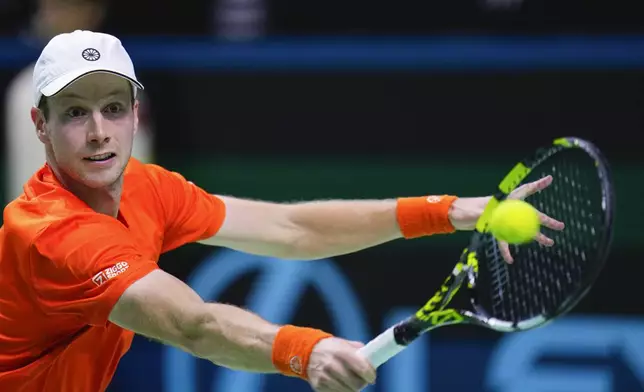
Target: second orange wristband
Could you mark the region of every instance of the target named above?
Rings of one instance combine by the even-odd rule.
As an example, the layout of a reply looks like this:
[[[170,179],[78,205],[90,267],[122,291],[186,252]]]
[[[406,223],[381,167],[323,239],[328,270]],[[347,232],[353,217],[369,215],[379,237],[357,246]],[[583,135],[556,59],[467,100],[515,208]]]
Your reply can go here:
[[[330,334],[318,329],[309,328],[290,325],[284,325],[279,329],[273,345],[272,361],[277,370],[283,375],[308,379],[307,373],[309,358],[314,347],[320,340],[333,336]]]
[[[449,218],[449,211],[452,204],[457,198],[456,196],[446,195],[440,196],[408,197],[398,198],[396,213],[399,226],[404,237],[408,239],[437,234],[441,234],[454,232],[455,229]]]

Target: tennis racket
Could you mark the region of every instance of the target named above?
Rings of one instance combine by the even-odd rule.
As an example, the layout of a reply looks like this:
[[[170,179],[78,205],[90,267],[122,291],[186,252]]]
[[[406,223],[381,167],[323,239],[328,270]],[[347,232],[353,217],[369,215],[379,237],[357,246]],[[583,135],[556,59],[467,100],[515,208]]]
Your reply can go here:
[[[436,293],[414,314],[386,330],[359,350],[377,368],[400,352],[421,335],[435,328],[458,324],[471,324],[502,332],[522,331],[542,326],[572,309],[588,292],[604,265],[611,245],[614,209],[614,189],[606,160],[595,146],[589,142],[575,137],[555,139],[552,144],[536,150],[533,155],[518,163],[503,179],[487,204],[477,223],[468,245],[453,270]],[[530,196],[529,202],[542,212],[566,223],[565,230],[546,233],[556,241],[553,247],[545,247],[535,242],[518,246],[510,246],[514,261],[511,265],[502,258],[498,242],[487,230],[487,224],[493,210],[517,188],[524,183],[531,182],[548,175],[553,175],[553,181],[548,189]],[[460,309],[447,307],[463,285],[467,285],[470,305]]]

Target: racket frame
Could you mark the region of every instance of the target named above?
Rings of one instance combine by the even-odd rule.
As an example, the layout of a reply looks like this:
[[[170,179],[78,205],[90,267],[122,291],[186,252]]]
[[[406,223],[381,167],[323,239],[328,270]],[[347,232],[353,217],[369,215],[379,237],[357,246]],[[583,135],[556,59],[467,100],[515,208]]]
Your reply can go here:
[[[516,164],[508,173],[499,184],[497,190],[491,197],[478,220],[468,245],[463,251],[452,272],[427,303],[414,314],[387,329],[359,350],[370,362],[376,368],[403,350],[421,335],[435,328],[458,324],[474,324],[504,333],[523,331],[543,326],[571,310],[588,292],[597,278],[607,257],[613,238],[613,225],[615,201],[611,175],[606,161],[599,150],[592,143],[576,137],[562,137],[554,140],[550,146],[538,149],[531,157]],[[476,288],[479,262],[477,256],[483,238],[487,233],[489,220],[495,208],[513,192],[530,173],[532,169],[551,156],[567,148],[581,148],[595,161],[601,183],[602,199],[607,225],[604,253],[597,256],[600,264],[580,285],[578,290],[571,294],[568,300],[551,313],[538,315],[518,322],[511,322],[491,317],[479,303]],[[473,311],[453,308],[445,309],[462,286],[465,281]]]

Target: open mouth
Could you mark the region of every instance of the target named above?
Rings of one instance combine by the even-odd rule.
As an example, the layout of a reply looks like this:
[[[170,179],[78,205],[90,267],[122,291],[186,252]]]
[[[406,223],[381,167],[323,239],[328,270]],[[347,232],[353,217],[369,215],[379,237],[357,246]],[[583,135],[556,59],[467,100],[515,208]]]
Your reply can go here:
[[[94,162],[100,162],[108,160],[116,156],[116,154],[112,153],[103,153],[105,154],[101,154],[88,157],[84,158],[84,160],[86,160]]]

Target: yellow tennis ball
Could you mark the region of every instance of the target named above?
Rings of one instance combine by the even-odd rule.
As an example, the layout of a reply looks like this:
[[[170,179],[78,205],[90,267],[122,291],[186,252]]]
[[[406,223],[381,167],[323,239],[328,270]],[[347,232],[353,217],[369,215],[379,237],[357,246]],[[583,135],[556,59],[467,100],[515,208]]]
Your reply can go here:
[[[508,199],[501,202],[493,212],[488,224],[489,232],[499,240],[505,241],[511,244],[521,244],[529,242],[538,234],[540,227],[540,221],[537,210],[528,203],[521,200]]]

